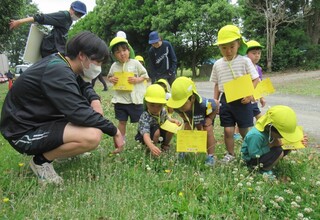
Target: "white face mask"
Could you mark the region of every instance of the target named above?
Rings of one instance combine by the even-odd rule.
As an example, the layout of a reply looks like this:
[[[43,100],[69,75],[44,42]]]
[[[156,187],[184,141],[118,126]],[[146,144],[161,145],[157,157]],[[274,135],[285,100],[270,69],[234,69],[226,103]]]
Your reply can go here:
[[[78,17],[74,14],[72,14],[71,17],[72,21],[76,21],[80,19],[79,17]]]
[[[95,65],[97,64],[91,63],[89,64],[89,68],[85,68],[82,62],[81,62],[83,69],[83,73],[82,77],[84,81],[91,82],[91,80],[97,77],[101,72],[101,66]]]

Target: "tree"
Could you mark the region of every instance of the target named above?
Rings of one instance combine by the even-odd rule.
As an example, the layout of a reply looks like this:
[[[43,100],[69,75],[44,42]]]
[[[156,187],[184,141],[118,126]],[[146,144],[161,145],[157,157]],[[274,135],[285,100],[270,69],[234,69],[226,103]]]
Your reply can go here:
[[[153,17],[152,24],[153,29],[156,29],[160,32],[175,46],[178,59],[180,66],[184,66],[191,69],[194,78],[196,75],[196,67],[203,63],[207,59],[212,57],[214,53],[213,50],[212,45],[216,40],[216,36],[219,29],[224,25],[232,23],[232,19],[237,23],[237,15],[234,6],[223,0],[212,0],[208,1],[200,0],[189,0],[191,1],[181,0],[172,1],[168,0],[157,0],[158,16]]]
[[[4,51],[4,47],[8,41],[8,35],[10,34],[9,25],[10,19],[14,18],[17,15],[19,15],[20,10],[22,6],[23,6],[25,1],[23,0],[1,0],[0,9],[1,13],[0,14],[0,51]]]
[[[267,59],[267,72],[271,72],[272,70],[273,51],[275,44],[276,33],[277,33],[279,26],[285,27],[289,24],[299,21],[302,17],[300,13],[297,13],[297,10],[291,11],[291,9],[295,7],[289,7],[295,4],[297,6],[296,1],[292,2],[291,1],[275,0],[246,0],[243,2],[253,10],[255,10],[264,16],[266,24],[266,33],[267,41],[266,39]]]

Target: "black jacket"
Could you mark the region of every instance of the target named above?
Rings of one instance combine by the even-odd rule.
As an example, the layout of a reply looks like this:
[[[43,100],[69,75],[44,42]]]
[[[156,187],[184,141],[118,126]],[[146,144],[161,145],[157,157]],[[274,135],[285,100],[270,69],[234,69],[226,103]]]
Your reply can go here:
[[[17,139],[29,131],[34,129],[50,121],[59,120],[65,118],[70,122],[78,126],[99,128],[105,133],[113,137],[116,133],[117,129],[112,122],[106,119],[100,114],[93,110],[90,104],[92,100],[96,100],[100,98],[93,89],[90,83],[84,81],[80,76],[76,75],[65,61],[56,54],[47,57],[41,60],[30,67],[17,79],[8,93],[3,104],[0,125],[0,130],[3,136],[7,139]]]
[[[65,51],[65,47],[68,34],[68,32],[72,24],[72,20],[69,12],[67,11],[59,11],[59,12],[47,14],[37,14],[33,16],[34,20],[38,23],[44,25],[49,25],[53,26],[53,28],[50,33],[44,37],[42,42],[41,45],[41,56],[44,57],[57,52],[64,53]]]

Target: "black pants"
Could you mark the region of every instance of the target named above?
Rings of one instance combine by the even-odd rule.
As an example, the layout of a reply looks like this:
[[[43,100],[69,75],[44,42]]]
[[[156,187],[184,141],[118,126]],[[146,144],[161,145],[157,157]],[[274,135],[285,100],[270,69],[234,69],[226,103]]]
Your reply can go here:
[[[99,81],[103,84],[104,88],[104,90],[105,90],[109,89],[107,87],[107,85],[104,79],[102,74],[99,74],[97,78],[96,76],[95,80],[94,78],[91,83],[92,83],[92,87],[94,87],[96,80],[99,79]]]

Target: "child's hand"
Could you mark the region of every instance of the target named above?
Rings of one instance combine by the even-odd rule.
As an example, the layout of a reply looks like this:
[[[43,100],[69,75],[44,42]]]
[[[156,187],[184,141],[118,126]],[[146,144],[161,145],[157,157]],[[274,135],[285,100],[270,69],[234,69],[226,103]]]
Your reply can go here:
[[[301,141],[304,146],[307,146],[308,144],[308,138],[306,134],[304,134],[304,136],[302,140]]]
[[[262,96],[260,99],[260,103],[262,108],[265,106],[266,102],[266,101]]]
[[[108,79],[111,83],[116,84],[118,81],[118,77],[112,76],[113,77],[109,77]]]
[[[134,77],[128,77],[128,82],[131,84],[136,84],[140,82],[139,79],[140,78]]]
[[[150,152],[151,150],[152,155],[156,156],[160,156],[160,155],[162,152],[158,147],[154,146],[150,147],[149,146]]]
[[[242,104],[247,104],[251,102],[252,98],[252,96],[246,96],[248,97],[244,97],[241,101]]]

